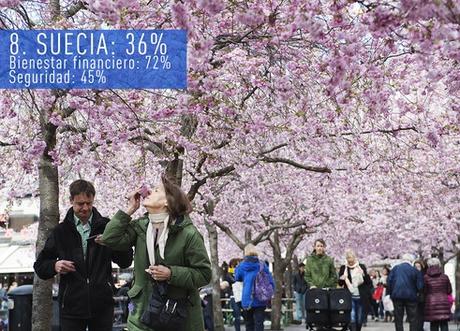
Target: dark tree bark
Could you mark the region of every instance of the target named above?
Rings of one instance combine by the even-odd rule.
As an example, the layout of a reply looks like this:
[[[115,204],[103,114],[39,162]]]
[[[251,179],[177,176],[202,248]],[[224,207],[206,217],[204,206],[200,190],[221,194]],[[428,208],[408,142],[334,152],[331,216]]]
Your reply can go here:
[[[272,246],[274,262],[273,275],[276,287],[274,297],[272,301],[271,330],[281,330],[281,319],[282,315],[281,313],[283,289],[283,281],[287,267],[290,265],[294,251],[300,243],[307,232],[305,226],[301,226],[291,235],[286,247],[286,255],[283,259],[281,252],[279,229],[275,230],[269,240],[271,248]],[[288,286],[287,282],[285,286]]]
[[[210,247],[211,258],[212,274],[212,280],[211,280],[213,287],[212,295],[213,309],[213,315],[214,331],[225,331],[223,319],[222,308],[220,298],[220,283],[221,271],[219,266],[218,249],[218,235],[217,230],[215,224],[209,222],[205,219],[205,225],[208,232],[209,243]],[[212,215],[214,210],[214,203],[210,200],[206,205],[205,209],[208,215]]]
[[[52,230],[59,222],[59,199],[58,170],[47,153],[56,146],[56,127],[48,123],[44,111],[41,115],[42,133],[46,146],[40,160],[39,171],[40,212],[39,224],[36,245],[36,256],[41,251],[48,237]],[[33,331],[49,331],[51,327],[52,313],[52,287],[53,279],[45,281],[40,279],[35,275],[34,279],[33,294],[32,327]]]

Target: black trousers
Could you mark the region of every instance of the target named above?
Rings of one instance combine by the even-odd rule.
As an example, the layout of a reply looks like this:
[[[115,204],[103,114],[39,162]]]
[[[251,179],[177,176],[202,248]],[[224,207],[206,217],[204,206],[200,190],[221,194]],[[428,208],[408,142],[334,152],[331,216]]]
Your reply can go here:
[[[80,319],[66,318],[60,317],[60,331],[84,331],[88,328],[89,331],[112,331],[113,320],[114,314],[114,310],[113,306],[109,308],[99,312],[93,317],[89,319]]]
[[[243,315],[245,322],[246,327],[246,331],[263,331],[264,329],[264,324],[265,314],[264,316],[265,307],[255,307],[257,308],[245,309],[243,311]]]
[[[430,322],[430,331],[440,331],[438,330],[444,331],[448,331],[448,320],[442,320],[440,321],[434,321]]]
[[[413,302],[405,300],[393,300],[394,308],[394,315],[395,331],[404,331],[403,325],[404,311],[405,309],[407,316],[410,327],[410,331],[419,331],[419,325],[417,317],[417,302]]]

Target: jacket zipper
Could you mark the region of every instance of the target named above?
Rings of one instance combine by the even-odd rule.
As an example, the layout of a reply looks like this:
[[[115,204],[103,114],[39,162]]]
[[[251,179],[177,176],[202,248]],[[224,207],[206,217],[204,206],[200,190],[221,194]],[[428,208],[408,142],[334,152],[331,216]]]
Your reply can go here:
[[[91,255],[89,254],[91,243],[89,242],[88,241],[87,246],[85,264],[86,264],[87,290],[87,294],[88,306],[87,304],[88,310],[88,316],[91,316],[91,309],[90,290],[90,284],[89,286],[90,281],[90,277],[89,273],[90,267],[90,257]]]

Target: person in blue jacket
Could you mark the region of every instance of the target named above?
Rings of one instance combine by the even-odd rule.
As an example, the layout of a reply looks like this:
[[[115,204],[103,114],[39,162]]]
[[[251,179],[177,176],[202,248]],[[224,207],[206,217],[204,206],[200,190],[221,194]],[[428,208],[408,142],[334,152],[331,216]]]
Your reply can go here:
[[[273,278],[267,266],[263,261],[259,261],[257,248],[253,244],[248,244],[244,250],[244,260],[237,266],[235,273],[235,281],[243,281],[243,286],[242,299],[241,303],[243,308],[243,315],[246,327],[246,331],[264,331],[264,312],[269,302],[262,302],[253,297],[254,282],[260,268],[262,262],[263,269],[269,276],[270,282],[273,288],[275,287]]]
[[[422,273],[412,266],[411,262],[414,258],[409,254],[404,254],[402,257],[403,262],[401,264],[397,265],[391,270],[387,280],[387,292],[392,300],[394,305],[395,327],[395,331],[403,331],[403,324],[404,308],[406,311],[409,323],[410,331],[418,331],[417,314],[417,296],[423,289],[424,284]]]

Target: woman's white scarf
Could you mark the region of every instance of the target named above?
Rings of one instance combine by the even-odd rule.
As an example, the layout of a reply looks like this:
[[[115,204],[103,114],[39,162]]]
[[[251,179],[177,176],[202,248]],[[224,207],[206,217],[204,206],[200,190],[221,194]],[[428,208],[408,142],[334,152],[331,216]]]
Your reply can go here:
[[[158,231],[162,231],[157,243],[159,247],[159,253],[161,258],[164,259],[164,253],[165,247],[169,232],[168,222],[169,220],[169,213],[161,213],[159,214],[149,214],[149,223],[147,228],[146,237],[146,241],[150,265],[153,266],[155,265],[155,231],[158,229]],[[159,229],[153,226],[155,224],[163,224]]]

